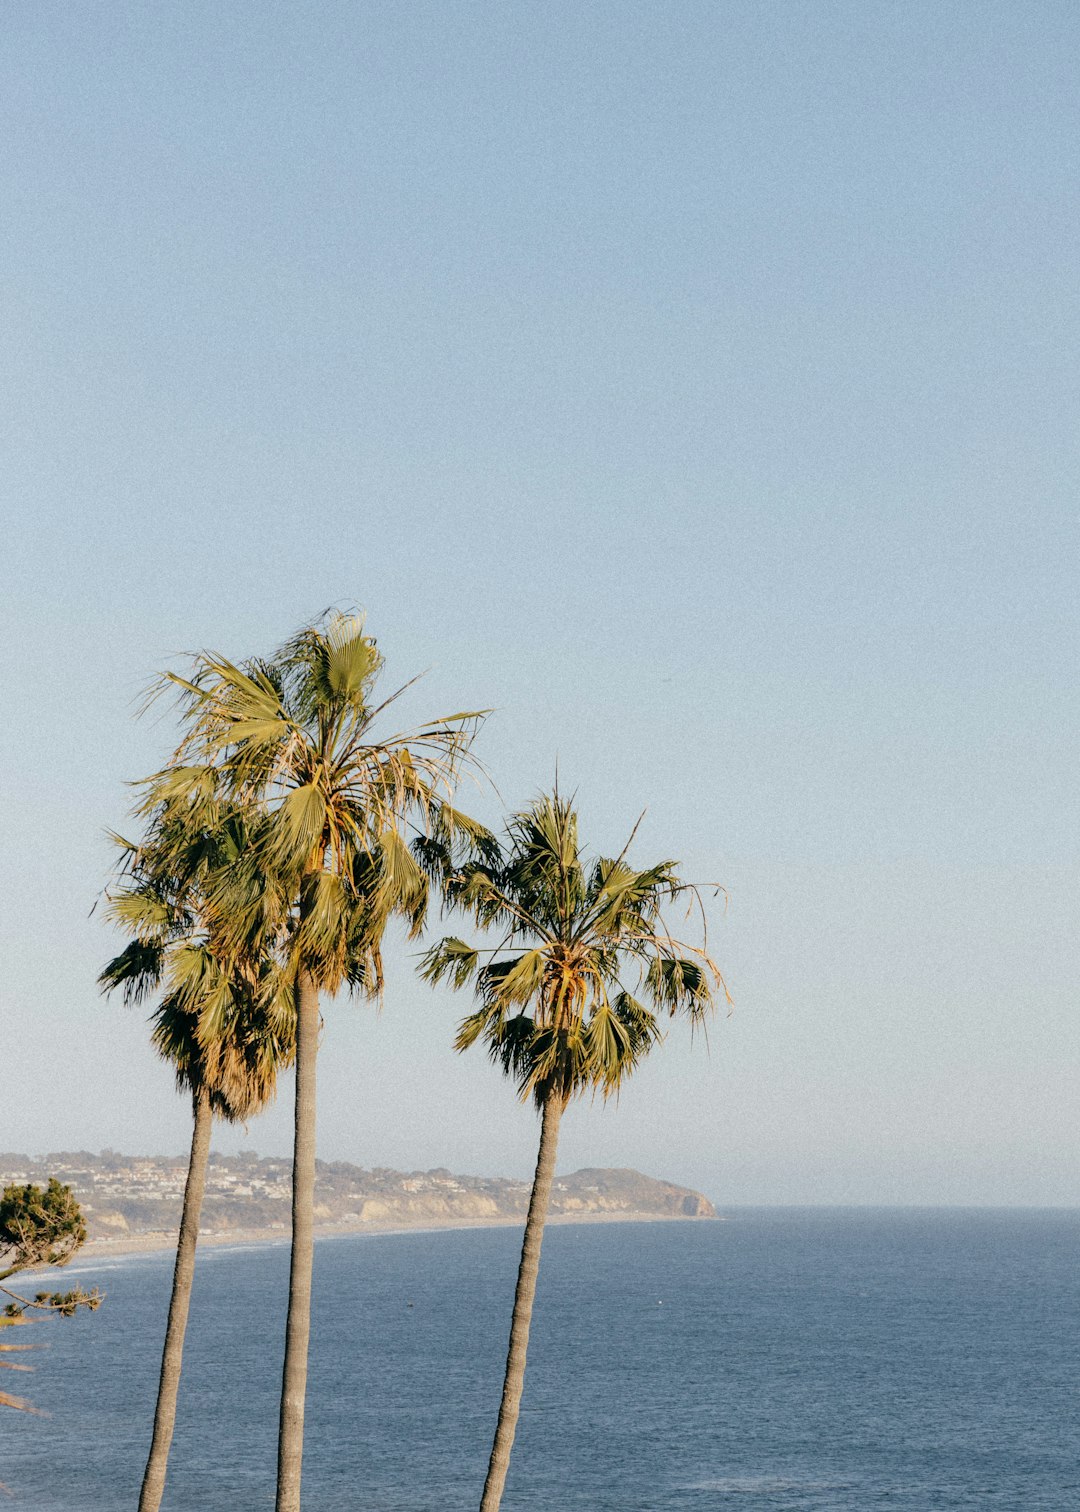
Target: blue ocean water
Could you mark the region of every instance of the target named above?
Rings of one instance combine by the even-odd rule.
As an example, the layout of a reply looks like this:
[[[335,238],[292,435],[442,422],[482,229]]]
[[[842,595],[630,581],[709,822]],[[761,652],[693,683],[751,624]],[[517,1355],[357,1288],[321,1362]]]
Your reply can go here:
[[[736,1210],[721,1222],[552,1227],[546,1236],[522,1416],[504,1506],[507,1512],[696,1512],[730,1508],[737,1512],[940,1512],[955,1507],[1060,1512],[1080,1505],[1080,1212],[1064,1211],[814,1210]],[[303,1499],[308,1512],[454,1512],[477,1507],[498,1400],[520,1233],[504,1229],[322,1240],[319,1244]],[[113,1512],[134,1508],[148,1441],[172,1257],[151,1254],[71,1267],[85,1285],[96,1279],[109,1295],[97,1315],[39,1326],[35,1375],[10,1379],[51,1416],[0,1412],[0,1478],[14,1494],[13,1512]],[[165,1508],[172,1512],[267,1512],[273,1505],[277,1402],[289,1253],[282,1245],[204,1251],[200,1256]]]

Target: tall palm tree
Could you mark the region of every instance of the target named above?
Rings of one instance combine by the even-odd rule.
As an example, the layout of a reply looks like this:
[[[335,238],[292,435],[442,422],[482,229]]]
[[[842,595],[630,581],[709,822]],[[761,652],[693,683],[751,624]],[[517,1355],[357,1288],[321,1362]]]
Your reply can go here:
[[[448,803],[452,785],[466,755],[480,712],[457,713],[400,733],[380,734],[380,717],[405,689],[379,701],[374,694],[383,661],[360,616],[332,612],[288,641],[271,659],[238,665],[209,652],[196,656],[189,678],[170,675],[166,682],[179,692],[185,732],[173,768],[150,793],[180,803],[205,786],[209,771],[224,793],[260,817],[260,838],[210,893],[216,923],[228,939],[250,937],[253,911],[267,911],[270,890],[296,994],[296,1088],[290,1281],[279,1429],[277,1512],[299,1512],[310,1317],[315,1159],[316,1074],[321,992],[331,996],[344,987],[371,997],[382,993],[382,935],[391,916],[400,916],[414,936],[422,926],[428,898],[428,876],[409,851],[408,829],[431,836],[480,831]],[[254,875],[272,879],[272,886],[254,884]]]
[[[152,1016],[152,1040],[162,1057],[174,1067],[178,1089],[192,1099],[193,1129],[151,1443],[140,1494],[139,1512],[157,1512],[163,1495],[173,1432],[214,1116],[229,1122],[245,1122],[273,1099],[278,1070],[291,1062],[294,1033],[291,992],[269,954],[224,953],[206,919],[205,892],[213,864],[223,865],[236,855],[240,817],[216,811],[217,833],[206,830],[207,807],[178,814],[166,804],[153,811],[149,835],[139,846],[120,841],[129,883],[110,898],[110,912],[133,936],[127,947],[105,967],[98,981],[105,990],[121,988],[126,1003],[137,1003],[160,990],[162,994]]]
[[[448,936],[426,953],[421,970],[430,983],[446,979],[457,989],[471,984],[481,1006],[461,1023],[455,1044],[460,1051],[482,1040],[494,1062],[516,1080],[522,1099],[533,1098],[542,1118],[539,1152],[526,1220],[500,1408],[480,1512],[497,1512],[502,1498],[521,1402],[530,1324],[562,1116],[571,1099],[589,1090],[606,1098],[616,1092],[663,1035],[660,1015],[683,1015],[696,1025],[713,1009],[718,991],[729,997],[720,972],[704,947],[687,946],[673,937],[663,921],[662,908],[684,895],[699,904],[697,889],[680,880],[673,861],[634,871],[625,860],[630,841],[618,858],[588,861],[580,849],[576,811],[556,793],[511,817],[503,846],[482,843],[478,858],[461,863],[444,850],[441,866],[446,906],[470,914],[481,927],[499,930],[499,944],[487,951]],[[430,866],[438,860],[430,845],[425,853]],[[629,973],[637,973],[631,989],[625,985]]]

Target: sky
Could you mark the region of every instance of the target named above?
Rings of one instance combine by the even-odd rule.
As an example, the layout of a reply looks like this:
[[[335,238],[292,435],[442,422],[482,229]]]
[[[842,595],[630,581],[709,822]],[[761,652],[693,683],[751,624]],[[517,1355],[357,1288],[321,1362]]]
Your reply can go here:
[[[387,686],[426,669],[406,712],[492,708],[476,747],[495,783],[461,796],[488,823],[552,784],[556,763],[595,851],[617,849],[643,809],[633,859],[678,858],[686,875],[727,889],[711,906],[710,939],[736,1003],[696,1044],[676,1029],[613,1106],[577,1105],[563,1124],[561,1166],[631,1166],[739,1203],[1077,1204],[1080,1200],[1078,858],[1078,519],[1080,14],[1073,4],[694,3],[279,3],[77,6],[41,0],[7,8],[0,26],[0,375],[4,693],[0,891],[0,1150],[182,1151],[191,1111],[149,1046],[144,1014],[98,995],[96,973],[122,943],[97,908],[110,875],[109,829],[126,829],[132,782],[170,752],[170,719],[135,717],[148,679],[196,649],[263,655],[330,604],[362,606],[387,661]],[[320,1065],[319,1154],[362,1164],[527,1176],[535,1160],[537,1121],[479,1052],[455,1057],[450,1042],[467,1000],[415,980],[415,946],[392,941],[385,1006],[328,1001]],[[273,1110],[216,1145],[285,1155],[291,1143],[291,1087]]]

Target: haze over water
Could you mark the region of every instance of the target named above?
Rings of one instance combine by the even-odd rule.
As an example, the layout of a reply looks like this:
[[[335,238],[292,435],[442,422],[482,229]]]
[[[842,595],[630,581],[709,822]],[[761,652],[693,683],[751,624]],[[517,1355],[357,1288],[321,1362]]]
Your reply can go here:
[[[1065,1210],[741,1210],[718,1223],[557,1227],[547,1233],[521,1423],[504,1507],[573,1512],[872,1512],[937,1512],[960,1507],[1062,1512],[1079,1501],[1080,1213]],[[495,1418],[519,1237],[513,1229],[328,1239],[317,1246],[314,1330],[304,1489],[307,1512],[463,1512],[477,1505]],[[165,1254],[77,1262],[68,1273],[103,1285],[109,1296],[99,1314],[36,1331],[49,1345],[24,1389],[51,1417],[0,1416],[0,1476],[15,1493],[18,1512],[115,1512],[134,1505],[149,1433],[172,1259]],[[211,1250],[200,1255],[166,1512],[262,1512],[272,1506],[287,1246]]]

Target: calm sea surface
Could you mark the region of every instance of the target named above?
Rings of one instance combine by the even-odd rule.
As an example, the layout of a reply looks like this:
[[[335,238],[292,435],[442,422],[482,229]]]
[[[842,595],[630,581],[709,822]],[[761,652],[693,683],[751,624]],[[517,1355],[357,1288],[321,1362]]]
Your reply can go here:
[[[504,1507],[542,1512],[681,1512],[827,1509],[932,1512],[955,1507],[1059,1512],[1080,1507],[1080,1212],[817,1210],[737,1210],[721,1223],[553,1227],[546,1236],[523,1409]],[[319,1244],[303,1499],[307,1512],[453,1512],[478,1506],[499,1392],[520,1234],[493,1230],[325,1240]],[[6,1380],[51,1413],[47,1419],[0,1411],[0,1479],[13,1491],[12,1512],[134,1512],[148,1440],[172,1258],[153,1254],[70,1267],[86,1285],[97,1279],[109,1295],[98,1314],[22,1331],[49,1346],[34,1357],[35,1375]],[[200,1256],[165,1508],[172,1512],[267,1512],[273,1505],[277,1405],[288,1254],[285,1245],[207,1251]]]

